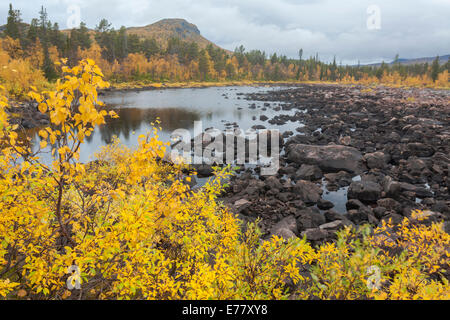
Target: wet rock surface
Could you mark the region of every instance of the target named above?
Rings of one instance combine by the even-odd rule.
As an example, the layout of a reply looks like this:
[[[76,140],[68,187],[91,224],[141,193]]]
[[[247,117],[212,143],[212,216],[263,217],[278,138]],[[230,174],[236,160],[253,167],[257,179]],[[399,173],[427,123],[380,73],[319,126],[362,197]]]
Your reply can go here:
[[[27,102],[29,101],[20,102],[10,101],[9,106],[6,110],[10,117],[9,122],[13,125],[18,125],[18,130],[26,130],[39,127],[46,126],[50,124],[49,117],[38,110],[38,104],[35,102]]]
[[[280,168],[275,176],[263,177],[253,168],[246,168],[242,174],[232,178],[230,186],[222,197],[223,201],[249,222],[261,218],[260,226],[266,238],[276,234],[285,238],[305,236],[314,243],[333,239],[335,232],[344,226],[368,223],[376,226],[389,219],[397,224],[414,209],[429,210],[437,220],[444,220],[448,230],[450,218],[450,92],[425,89],[407,89],[379,87],[367,90],[357,86],[317,85],[300,85],[296,88],[251,94],[245,98],[267,103],[266,107],[278,111],[279,115],[269,119],[263,118],[268,123],[283,124],[289,121],[300,124],[295,132],[281,133],[284,143],[280,156]],[[235,206],[240,199],[246,199],[245,205]],[[289,115],[283,114],[284,110],[291,110]]]

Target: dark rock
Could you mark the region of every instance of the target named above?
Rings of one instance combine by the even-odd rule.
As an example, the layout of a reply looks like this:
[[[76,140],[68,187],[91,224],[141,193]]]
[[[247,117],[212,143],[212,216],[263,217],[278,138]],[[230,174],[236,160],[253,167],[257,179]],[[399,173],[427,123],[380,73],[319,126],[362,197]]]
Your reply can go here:
[[[317,207],[322,210],[326,210],[330,209],[334,207],[334,205],[331,201],[325,200],[321,198],[317,203]]]
[[[346,219],[343,215],[333,210],[329,210],[324,213],[324,217],[325,216],[327,222],[332,222],[338,220],[342,220]]]
[[[402,207],[400,203],[395,200],[391,198],[384,198],[378,200],[377,203],[378,206],[383,207],[389,210],[392,210],[398,213],[400,213],[402,209]]]
[[[361,224],[365,223],[368,221],[368,217],[369,213],[365,210],[349,210],[344,216],[349,220],[358,225]]]
[[[364,160],[366,161],[367,165],[368,168],[373,169],[377,168],[378,169],[384,169],[389,161],[390,161],[390,156],[382,152],[375,152],[373,153],[369,153],[364,155]]]
[[[433,155],[435,151],[433,147],[431,145],[427,145],[423,143],[419,143],[415,142],[417,143],[409,143],[407,144],[407,148],[410,154],[414,156],[423,157],[429,157]]]
[[[295,233],[297,232],[297,222],[294,216],[290,215],[280,221],[271,228],[271,234],[274,235],[287,239],[294,237],[296,237]]]
[[[302,231],[301,237],[306,236],[306,239],[310,241],[318,241],[326,239],[328,235],[328,232],[325,230],[318,228],[314,228],[312,229],[308,229],[303,232]]]
[[[320,229],[334,232],[341,229],[345,227],[345,225],[342,220],[335,220],[337,221],[330,222],[319,226]]]
[[[297,181],[293,188],[299,199],[301,199],[304,203],[309,204],[314,204],[318,202],[320,198],[320,197],[323,192],[321,188],[315,184],[309,181],[302,180],[298,180],[300,181]]]
[[[326,223],[326,220],[324,216],[313,208],[307,208],[297,212],[296,215],[298,225],[298,229],[299,231],[304,230],[310,228],[314,228],[319,226],[322,224]]]
[[[292,144],[287,146],[287,156],[288,160],[299,164],[308,164],[317,165],[325,172],[337,172],[343,170],[352,173],[361,173],[364,168],[362,154],[357,149],[350,147],[339,145],[318,146],[316,145]]]
[[[366,206],[360,201],[356,199],[349,199],[346,204],[346,209],[349,210],[360,210],[358,209],[362,208]]]
[[[210,165],[203,164],[201,165],[195,165],[193,166],[196,172],[197,172],[197,176],[200,178],[213,176],[214,171]]]
[[[264,183],[265,183],[267,189],[274,189],[281,190],[283,187],[282,183],[274,176],[269,176],[269,177],[265,179]]]
[[[322,178],[323,174],[319,167],[315,165],[312,165],[302,164],[300,168],[296,173],[295,177],[298,179],[305,180],[317,180]]]
[[[381,220],[383,220],[387,222],[390,220],[394,225],[398,224],[403,220],[403,216],[400,215],[392,211],[389,212],[389,213],[384,216]]]
[[[356,199],[360,200],[364,202],[374,202],[378,200],[381,196],[381,186],[374,182],[366,180],[362,181],[356,181],[351,183],[348,192],[348,199]]]
[[[387,209],[384,207],[377,207],[373,209],[373,212],[375,216],[377,219],[381,219],[385,216]]]

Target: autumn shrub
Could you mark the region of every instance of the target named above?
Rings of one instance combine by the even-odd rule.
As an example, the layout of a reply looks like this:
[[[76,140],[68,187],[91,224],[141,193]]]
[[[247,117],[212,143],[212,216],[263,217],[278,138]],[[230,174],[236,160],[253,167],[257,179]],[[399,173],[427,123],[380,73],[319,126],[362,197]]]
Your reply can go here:
[[[365,227],[358,230],[348,228],[339,232],[337,241],[313,248],[304,238],[286,240],[276,237],[263,241],[256,222],[243,228],[235,215],[218,200],[232,171],[230,167],[221,168],[202,188],[191,190],[188,183],[191,178],[182,166],[165,161],[166,145],[159,140],[157,128],[147,135],[139,136],[139,146],[131,149],[124,146],[116,139],[97,154],[95,161],[85,164],[78,162],[81,143],[108,117],[117,117],[114,112],[105,110],[97,95],[97,89],[107,87],[101,71],[92,60],[86,59],[73,69],[62,65],[63,78],[57,82],[55,91],[38,93],[34,89],[29,96],[38,102],[38,110],[49,115],[51,126],[40,130],[40,150],[32,154],[28,141],[20,141],[15,126],[9,125],[5,98],[0,98],[0,296],[7,299],[283,299],[291,298],[352,299],[406,299],[449,298],[448,259],[449,237],[438,224],[423,225],[407,219],[398,228],[388,224],[375,230]],[[49,165],[40,162],[39,151],[51,152],[53,162]]]
[[[20,43],[11,39],[9,37],[4,39],[0,39],[0,83],[6,90],[9,96],[16,98],[25,98],[32,86],[34,86],[42,90],[46,87],[47,82],[41,70],[37,67],[33,66],[32,57],[27,59],[21,57]],[[34,56],[38,56],[40,54],[38,50]],[[18,44],[13,45],[16,42]]]

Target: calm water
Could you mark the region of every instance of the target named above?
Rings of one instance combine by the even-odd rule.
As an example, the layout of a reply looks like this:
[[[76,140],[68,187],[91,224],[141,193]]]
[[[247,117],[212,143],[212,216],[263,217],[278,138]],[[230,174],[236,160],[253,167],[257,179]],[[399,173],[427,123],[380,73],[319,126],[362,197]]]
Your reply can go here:
[[[288,130],[294,131],[301,124],[289,122],[282,126],[274,125],[259,120],[260,115],[264,114],[270,119],[277,114],[292,114],[296,111],[280,111],[276,112],[269,108],[264,111],[264,102],[246,100],[242,94],[275,90],[279,90],[279,87],[213,87],[209,88],[196,88],[153,90],[134,92],[112,92],[99,97],[108,106],[113,108],[120,118],[108,120],[106,124],[98,127],[81,148],[80,161],[85,162],[92,160],[92,155],[105,145],[111,142],[113,136],[117,136],[123,144],[131,147],[137,145],[137,136],[148,133],[152,128],[151,123],[160,118],[162,130],[159,137],[165,142],[170,141],[170,136],[173,131],[180,128],[189,130],[193,136],[194,121],[202,121],[203,130],[213,127],[222,130],[226,129],[226,124],[235,123],[242,129],[246,130],[257,124],[263,125],[268,128],[278,129],[282,132]],[[255,102],[256,109],[250,109],[249,106]],[[42,154],[43,161],[47,160],[47,155]],[[273,106],[280,104],[277,102],[269,102]],[[39,139],[35,133],[34,142]]]
[[[264,107],[265,102],[248,100],[244,99],[246,93],[263,92],[282,89],[278,87],[213,87],[211,88],[197,88],[152,90],[136,92],[112,92],[100,97],[108,107],[113,108],[120,117],[116,119],[109,119],[106,124],[97,128],[81,147],[80,161],[85,162],[93,160],[93,155],[110,142],[114,136],[118,137],[122,143],[130,147],[136,146],[138,136],[152,131],[152,124],[158,117],[161,121],[162,132],[160,132],[160,139],[166,142],[170,141],[170,134],[177,129],[186,129],[190,131],[193,138],[194,121],[202,121],[203,130],[213,127],[222,130],[230,128],[230,124],[235,123],[241,129],[246,130],[255,125],[263,125],[269,129],[278,129],[282,132],[289,130],[294,132],[302,123],[288,121],[285,125],[272,125],[265,121],[258,120],[264,113],[270,120],[274,115],[289,114],[293,115],[298,110],[284,111],[274,111],[268,107]],[[323,183],[324,194],[323,198],[336,204],[334,210],[342,213],[346,212],[345,204],[347,200],[347,187],[334,191],[327,191]],[[43,162],[50,163],[49,153],[44,153],[40,155]],[[38,145],[38,138],[37,133],[33,133],[33,145]],[[272,106],[280,106],[280,102],[273,101],[268,103]],[[199,179],[200,186],[206,180]],[[253,104],[257,107],[253,109],[248,107]]]

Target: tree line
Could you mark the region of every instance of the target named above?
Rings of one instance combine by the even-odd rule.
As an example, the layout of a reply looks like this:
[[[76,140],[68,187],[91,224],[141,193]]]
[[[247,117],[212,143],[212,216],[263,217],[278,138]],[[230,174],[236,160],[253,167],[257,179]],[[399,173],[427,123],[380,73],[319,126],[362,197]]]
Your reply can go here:
[[[441,64],[437,56],[432,64],[422,63],[407,65],[399,63],[398,55],[392,64],[383,63],[377,66],[359,65],[353,66],[338,64],[335,57],[332,62],[321,61],[318,54],[305,58],[301,48],[297,58],[290,58],[285,55],[269,54],[260,50],[247,50],[242,46],[238,46],[232,53],[210,44],[203,48],[196,43],[174,38],[169,39],[164,45],[151,38],[142,38],[135,34],[129,34],[124,26],[117,30],[106,19],[102,19],[94,30],[89,30],[84,22],[79,27],[68,31],[61,31],[58,24],[51,22],[45,8],[41,7],[38,18],[32,19],[30,24],[23,23],[20,12],[10,4],[6,25],[2,33],[3,41],[2,49],[8,53],[10,57],[25,57],[38,54],[40,57],[34,65],[41,70],[47,79],[51,81],[59,76],[55,62],[62,57],[68,58],[68,65],[76,65],[81,59],[90,58],[94,59],[102,69],[109,80],[120,82],[137,80],[160,81],[213,81],[236,80],[279,81],[335,81],[349,83],[386,83],[414,85],[431,85],[437,83],[442,86],[447,86],[450,69],[450,61]]]

